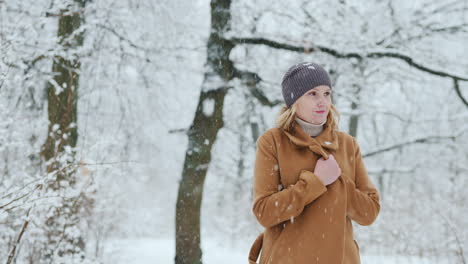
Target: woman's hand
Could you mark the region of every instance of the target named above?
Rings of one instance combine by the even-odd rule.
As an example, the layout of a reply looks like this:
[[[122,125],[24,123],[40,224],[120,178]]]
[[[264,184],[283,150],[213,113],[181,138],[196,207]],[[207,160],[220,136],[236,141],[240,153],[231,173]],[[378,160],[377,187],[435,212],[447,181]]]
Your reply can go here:
[[[332,183],[337,180],[337,179],[341,174],[341,170],[333,155],[330,154],[328,159],[326,160],[322,157],[318,159],[314,170],[314,174],[318,176],[318,178],[325,184],[323,185],[328,185]]]

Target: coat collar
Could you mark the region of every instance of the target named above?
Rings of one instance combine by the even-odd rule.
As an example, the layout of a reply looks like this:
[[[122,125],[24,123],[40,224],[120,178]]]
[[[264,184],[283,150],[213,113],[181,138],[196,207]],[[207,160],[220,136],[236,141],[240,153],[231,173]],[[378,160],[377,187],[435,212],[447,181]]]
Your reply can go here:
[[[306,147],[311,151],[327,159],[328,159],[328,152],[325,150],[332,151],[336,151],[339,145],[338,142],[338,137],[336,131],[329,125],[332,117],[328,114],[327,121],[324,125],[324,129],[316,138],[312,137],[306,133],[295,120],[293,124],[293,128],[291,132],[284,130],[283,131],[288,137],[292,143],[301,148]]]

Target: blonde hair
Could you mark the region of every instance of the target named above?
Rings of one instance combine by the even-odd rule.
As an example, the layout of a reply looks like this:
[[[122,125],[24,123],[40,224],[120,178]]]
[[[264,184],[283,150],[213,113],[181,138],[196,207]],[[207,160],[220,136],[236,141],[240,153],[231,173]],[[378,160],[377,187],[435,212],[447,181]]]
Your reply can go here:
[[[289,109],[286,105],[283,105],[276,119],[276,127],[280,128],[289,132],[292,132],[296,116],[297,106],[295,102]],[[333,130],[337,130],[340,118],[340,114],[333,104],[330,105],[330,110],[327,116],[327,120],[326,125],[331,126]]]

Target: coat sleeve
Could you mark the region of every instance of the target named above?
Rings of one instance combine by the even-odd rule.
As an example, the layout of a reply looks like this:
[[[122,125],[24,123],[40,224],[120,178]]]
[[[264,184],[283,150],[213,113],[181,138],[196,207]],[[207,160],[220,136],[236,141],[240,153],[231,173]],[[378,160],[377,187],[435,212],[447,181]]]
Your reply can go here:
[[[364,226],[372,224],[378,216],[380,209],[379,195],[378,191],[369,178],[363,159],[361,155],[360,148],[354,137],[353,136],[355,169],[355,182],[348,180],[347,185],[348,198],[347,215],[359,224]]]
[[[254,196],[253,208],[253,212],[259,223],[263,226],[267,228],[274,226],[282,222],[298,216],[303,210],[305,206],[313,201],[328,190],[327,188],[314,173],[304,169],[300,171],[299,179],[296,183],[281,190],[280,173],[277,156],[276,146],[271,134],[264,134],[257,140],[257,147],[254,174],[253,192]]]

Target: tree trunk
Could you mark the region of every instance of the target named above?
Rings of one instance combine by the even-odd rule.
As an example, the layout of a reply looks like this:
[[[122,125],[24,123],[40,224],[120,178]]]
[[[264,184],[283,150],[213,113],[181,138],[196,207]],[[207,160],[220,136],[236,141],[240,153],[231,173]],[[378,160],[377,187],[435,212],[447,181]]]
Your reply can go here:
[[[189,144],[185,157],[182,178],[180,183],[176,207],[176,249],[175,264],[197,264],[202,263],[202,251],[200,245],[200,212],[204,183],[208,167],[211,160],[211,149],[216,138],[218,132],[223,126],[223,106],[225,96],[229,88],[227,85],[228,81],[233,79],[234,70],[233,65],[229,58],[229,54],[234,45],[222,38],[222,33],[228,30],[230,21],[230,0],[211,0],[211,33],[208,41],[207,62],[207,70],[205,74],[199,101],[194,119],[188,132]]]
[[[357,115],[353,114],[352,114],[350,118],[349,125],[349,134],[355,137],[357,136],[357,130],[359,118]],[[352,110],[356,110],[357,109],[357,105],[353,100],[351,103],[351,108]]]
[[[55,77],[47,84],[48,112],[49,124],[47,138],[41,150],[41,155],[46,165],[46,169],[49,179],[45,188],[58,194],[75,185],[76,181],[75,170],[76,166],[75,151],[78,136],[77,129],[77,106],[80,64],[78,57],[71,54],[83,44],[83,32],[76,33],[83,20],[82,13],[86,0],[75,0],[74,3],[76,7],[73,11],[69,10],[61,10],[60,14],[53,15],[59,17],[58,24],[58,34],[59,44],[67,55],[63,56],[55,56],[52,68]],[[81,192],[77,197],[62,197],[61,205],[54,205],[50,208],[51,212],[46,221],[46,231],[47,239],[43,253],[43,257],[50,260],[55,255],[61,256],[76,254],[84,250],[85,244],[82,236],[74,231],[78,229],[79,215],[83,205],[83,196]],[[70,230],[74,232],[65,232]]]
[[[353,93],[355,94],[354,98],[356,99],[351,102],[351,110],[353,111],[359,108],[360,99],[361,87],[362,83],[355,83],[352,85],[353,89]],[[352,114],[350,118],[349,125],[349,134],[353,136],[353,137],[357,137],[357,131],[359,119],[359,115],[353,114]],[[358,61],[354,66],[359,69],[359,73],[360,75],[358,79],[359,80],[363,80],[364,73],[365,67],[363,64],[362,60],[358,60]]]

